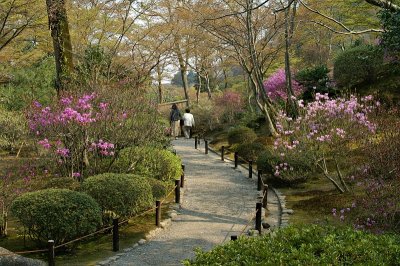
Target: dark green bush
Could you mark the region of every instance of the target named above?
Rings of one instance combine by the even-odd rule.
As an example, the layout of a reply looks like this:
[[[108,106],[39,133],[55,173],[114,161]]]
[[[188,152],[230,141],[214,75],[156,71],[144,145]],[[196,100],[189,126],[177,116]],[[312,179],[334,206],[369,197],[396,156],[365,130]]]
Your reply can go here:
[[[376,80],[379,71],[383,64],[383,55],[381,51],[377,48],[373,46],[365,45],[361,45],[346,50],[339,54],[334,63],[334,78],[337,83],[339,87],[347,87],[349,88],[361,83],[366,82],[372,82]]]
[[[309,158],[308,154],[295,152],[289,153],[286,154],[285,161],[282,160],[279,155],[275,153],[270,149],[266,149],[265,151],[260,154],[257,160],[257,168],[263,172],[265,176],[267,183],[277,185],[289,185],[298,184],[304,182],[313,175],[314,169],[311,158]],[[280,166],[279,169],[280,175],[275,175],[277,165],[278,166]],[[293,172],[292,168],[297,170]]]
[[[400,240],[398,236],[394,235],[375,235],[349,228],[338,228],[325,226],[311,225],[305,225],[294,227],[288,227],[279,230],[275,233],[255,238],[240,238],[236,241],[232,241],[224,245],[219,246],[208,252],[198,251],[194,259],[185,261],[184,265],[288,265],[398,265],[400,261]]]
[[[167,186],[166,182],[161,181],[157,179],[152,178],[148,178],[149,183],[152,189],[152,192],[153,198],[158,200],[161,199],[167,195],[168,191],[167,192],[169,186]]]
[[[330,86],[328,74],[329,70],[326,65],[320,65],[318,66],[312,67],[301,70],[296,74],[296,80],[305,88],[303,94],[302,98],[306,100],[310,100],[314,98],[315,93],[328,93],[329,95],[333,95],[336,93],[335,89]]]
[[[256,133],[251,129],[247,127],[241,126],[230,129],[228,132],[228,141],[230,145],[237,144],[247,143],[251,143],[255,141],[257,137]]]
[[[181,167],[181,159],[168,150],[150,147],[131,147],[122,150],[119,155],[113,167],[113,172],[132,173],[142,176],[146,176],[152,178],[165,181],[170,180],[179,179],[182,172]]]
[[[10,209],[12,214],[19,219],[20,223],[24,226],[25,230],[31,238],[42,244],[47,243],[48,240],[54,240],[56,244],[62,243],[83,235],[93,232],[101,225],[101,211],[99,206],[94,199],[86,194],[65,189],[47,189],[34,192],[26,193],[14,200]]]
[[[239,156],[243,158],[248,161],[252,160],[252,161],[256,162],[257,159],[260,154],[261,153],[266,150],[266,147],[262,144],[258,142],[254,142],[252,143],[245,143],[239,144],[236,148],[237,153],[238,151]]]
[[[147,179],[147,178],[129,174],[105,173],[98,175],[89,177],[84,180],[81,189],[95,199],[100,206],[103,212],[106,216],[110,216],[128,217],[144,210],[153,205],[153,200],[151,187]]]

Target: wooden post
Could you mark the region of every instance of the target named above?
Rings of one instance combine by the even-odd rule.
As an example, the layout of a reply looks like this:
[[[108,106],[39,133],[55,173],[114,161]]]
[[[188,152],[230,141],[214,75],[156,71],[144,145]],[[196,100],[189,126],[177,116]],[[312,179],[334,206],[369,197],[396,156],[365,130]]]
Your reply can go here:
[[[268,185],[264,185],[263,190],[263,206],[266,210],[267,208],[267,203],[268,189]]]
[[[196,135],[195,140],[195,149],[199,148],[198,147],[198,138]]]
[[[249,162],[249,178],[252,178],[253,171],[253,167],[252,166],[253,162],[251,159]]]
[[[185,165],[183,164],[181,164],[182,172],[180,182],[180,187],[182,187],[183,189],[184,185],[184,181],[185,169]]]
[[[113,221],[113,230],[112,228],[113,236],[113,250],[114,252],[119,251],[119,233],[118,218],[114,218]]]
[[[225,148],[223,145],[221,148],[221,160],[224,161],[224,156]]]
[[[205,140],[205,154],[208,154],[208,140]]]
[[[238,239],[237,235],[232,235],[231,237],[231,241],[236,241]]]
[[[175,149],[172,151],[175,156],[177,154]]]
[[[180,203],[180,180],[175,180],[175,203]]]
[[[55,266],[55,245],[54,240],[48,240],[48,265],[51,266]]]
[[[262,204],[261,202],[257,202],[256,205],[256,222],[255,229],[258,230],[260,235],[261,235],[261,225],[262,209]]]
[[[239,167],[238,166],[238,152],[235,152],[234,154],[234,158],[235,168]]]
[[[155,222],[157,227],[160,227],[161,215],[161,202],[162,201],[158,200],[156,202],[156,222]]]
[[[263,183],[262,180],[262,170],[258,170],[258,177],[257,190],[260,191],[263,189],[262,184]]]

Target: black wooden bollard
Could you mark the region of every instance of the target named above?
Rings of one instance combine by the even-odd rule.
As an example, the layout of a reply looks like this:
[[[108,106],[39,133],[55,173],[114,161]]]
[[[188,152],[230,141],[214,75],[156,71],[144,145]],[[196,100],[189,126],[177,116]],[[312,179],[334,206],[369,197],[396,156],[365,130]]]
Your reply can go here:
[[[172,151],[175,156],[177,154],[175,149]]]
[[[235,168],[239,167],[238,166],[238,152],[235,152],[234,155],[234,160]]]
[[[237,235],[232,235],[231,237],[231,241],[236,241],[238,239]]]
[[[255,227],[257,227],[254,229],[258,230],[260,235],[261,235],[261,225],[262,209],[262,204],[261,202],[257,202],[256,205],[256,223]]]
[[[198,147],[198,138],[196,135],[195,140],[195,149],[199,148]]]
[[[253,166],[252,168],[253,162],[251,159],[249,162],[249,178],[252,178],[253,170]]]
[[[180,203],[180,180],[175,180],[175,203]]]
[[[257,190],[260,191],[263,189],[262,184],[263,183],[262,180],[262,170],[258,170],[258,177]]]
[[[160,227],[161,215],[161,202],[162,201],[158,200],[156,202],[156,220],[155,222],[157,227]]]
[[[180,182],[180,187],[182,187],[183,189],[184,185],[184,181],[185,169],[185,165],[183,164],[181,165],[182,169],[182,172]]]
[[[113,250],[114,252],[119,251],[119,231],[118,218],[114,218],[113,221],[113,230],[112,228],[113,236]]]
[[[55,245],[54,240],[48,240],[48,265],[51,266],[55,266]]]
[[[205,154],[208,154],[208,140],[205,140]]]
[[[263,207],[266,208],[267,208],[267,203],[268,189],[268,185],[264,185],[263,190],[263,200],[262,204],[263,202]]]
[[[223,145],[221,148],[221,160],[224,161],[224,158],[225,148]]]

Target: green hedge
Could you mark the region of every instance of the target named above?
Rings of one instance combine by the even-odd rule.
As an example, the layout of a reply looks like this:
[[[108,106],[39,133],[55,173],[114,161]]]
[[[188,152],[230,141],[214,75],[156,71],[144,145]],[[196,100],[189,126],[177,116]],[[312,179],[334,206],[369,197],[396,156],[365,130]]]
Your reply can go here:
[[[24,231],[28,233],[31,238],[42,244],[47,243],[48,240],[54,240],[57,245],[83,235],[93,232],[101,225],[101,211],[99,206],[94,199],[86,194],[65,189],[46,189],[38,191],[24,194],[14,200],[10,209],[12,214],[19,219],[20,223],[25,227]]]
[[[241,126],[230,129],[228,132],[228,141],[230,145],[237,144],[247,143],[251,143],[255,141],[257,137],[256,133],[251,129],[247,127]]]
[[[248,161],[251,160],[254,162],[255,162],[260,154],[261,153],[266,150],[266,148],[263,144],[256,142],[252,142],[254,143],[243,143],[238,145],[235,150],[238,152],[239,156],[243,158]]]
[[[165,197],[169,191],[173,187],[171,182],[171,185],[170,185],[165,181],[161,181],[157,179],[152,178],[148,178],[148,181],[152,189],[152,192],[153,198],[159,200]]]
[[[359,231],[349,228],[338,228],[325,226],[311,225],[303,225],[305,226],[289,227],[285,228],[266,236],[253,238],[240,238],[236,241],[232,241],[227,244],[219,246],[208,252],[198,251],[196,257],[192,261],[186,260],[184,265],[269,265],[273,266],[278,265],[398,265],[400,261],[400,237],[393,235],[375,235]]]
[[[80,189],[95,199],[100,206],[103,212],[107,216],[112,215],[110,216],[128,217],[144,210],[153,205],[153,201],[152,190],[147,178],[129,174],[106,173],[89,177],[84,180]]]
[[[152,178],[165,181],[179,179],[182,173],[181,164],[181,159],[168,150],[150,147],[131,147],[122,150],[119,155],[113,167],[113,172],[132,173],[142,176],[146,176]]]
[[[16,152],[20,143],[23,139],[23,138],[27,136],[28,131],[27,126],[27,122],[23,114],[19,112],[6,111],[0,108],[0,149],[4,149],[12,152]]]

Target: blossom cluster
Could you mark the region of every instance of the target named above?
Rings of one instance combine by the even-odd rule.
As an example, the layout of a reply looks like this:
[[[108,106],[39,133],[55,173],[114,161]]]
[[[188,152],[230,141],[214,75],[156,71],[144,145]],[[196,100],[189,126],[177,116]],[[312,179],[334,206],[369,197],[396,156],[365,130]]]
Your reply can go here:
[[[89,150],[89,151],[93,151],[97,150],[101,155],[108,156],[113,156],[114,154],[114,144],[109,142],[104,141],[101,139],[97,142],[92,142],[90,147]]]
[[[287,98],[286,85],[286,77],[285,70],[283,69],[278,69],[276,72],[271,75],[268,79],[264,81],[264,89],[269,97],[273,100],[286,100]],[[304,89],[296,80],[292,79],[292,88],[295,96],[297,96],[301,94],[304,90]]]

